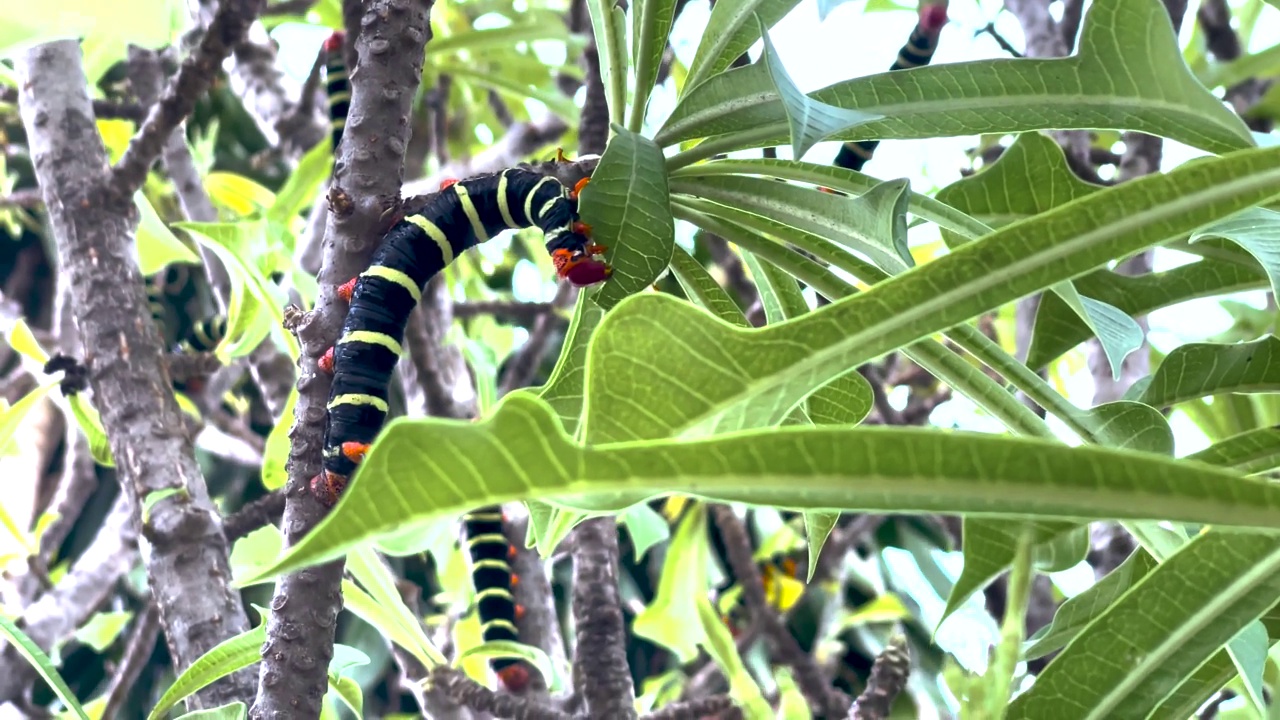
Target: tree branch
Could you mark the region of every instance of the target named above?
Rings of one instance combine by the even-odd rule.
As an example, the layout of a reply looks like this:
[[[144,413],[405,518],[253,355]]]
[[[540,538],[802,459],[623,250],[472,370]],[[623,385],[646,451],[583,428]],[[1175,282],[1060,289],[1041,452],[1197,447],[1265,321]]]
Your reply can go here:
[[[866,689],[854,702],[849,711],[848,720],[884,720],[890,716],[893,702],[905,687],[908,680],[911,666],[909,649],[904,636],[899,634],[893,636],[885,648],[876,659],[870,673]]]
[[[263,0],[221,0],[218,11],[194,52],[186,58],[158,104],[151,108],[145,121],[112,171],[112,188],[117,204],[132,203],[132,196],[142,185],[151,166],[159,155],[170,134],[184,121],[194,108],[197,99],[206,93],[233,46],[242,40],[261,8]]]
[[[364,269],[386,224],[384,214],[398,203],[411,103],[420,80],[425,45],[430,36],[430,0],[372,0],[347,34],[359,58],[351,72],[352,94],[349,118],[335,164],[316,307],[299,320],[296,329],[302,348],[283,522],[286,547],[293,546],[325,516],[326,508],[309,492],[309,480],[321,471],[321,451],[331,377],[317,368],[318,358],[337,340],[347,307],[336,294],[337,287]],[[255,720],[288,716],[317,717],[327,685],[326,668],[332,655],[336,620],[341,607],[340,581],[343,562],[339,560],[281,577],[276,589],[263,650],[258,697],[249,716]]]
[[[575,691],[581,693],[589,718],[636,719],[634,688],[626,656],[626,635],[619,596],[617,522],[613,516],[604,516],[583,521],[574,531],[573,550],[574,568],[572,606],[576,635],[572,665]]]
[[[101,137],[94,123],[77,41],[58,41],[27,50],[16,63],[21,86],[21,115],[59,251],[60,263],[67,273],[95,403],[107,433],[123,487],[137,513],[149,502],[149,514],[143,528],[143,556],[175,666],[180,672],[216,644],[249,628],[238,593],[229,587],[228,551],[217,511],[211,503],[189,439],[181,433],[182,415],[173,396],[157,330],[151,319],[133,251],[133,215],[101,201],[114,183]],[[192,709],[223,704],[249,695],[248,675],[242,671],[204,689],[191,700]],[[131,205],[132,192],[123,197]]]

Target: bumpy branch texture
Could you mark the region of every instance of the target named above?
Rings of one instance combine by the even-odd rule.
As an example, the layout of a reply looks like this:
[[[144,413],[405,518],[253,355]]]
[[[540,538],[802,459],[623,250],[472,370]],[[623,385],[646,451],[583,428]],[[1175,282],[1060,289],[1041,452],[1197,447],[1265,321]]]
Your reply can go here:
[[[617,524],[612,516],[584,520],[574,533],[574,567],[572,607],[576,625],[573,670],[575,691],[582,695],[589,718],[636,719],[634,688],[625,652],[626,636],[619,596]]]
[[[228,549],[217,510],[211,503],[172,391],[157,330],[150,316],[139,269],[133,255],[134,223],[102,200],[112,181],[105,148],[95,125],[79,45],[74,41],[61,41],[32,48],[18,59],[21,116],[59,251],[60,265],[68,276],[94,401],[106,429],[122,484],[139,516],[143,502],[153,500],[140,543],[174,665],[183,670],[217,643],[250,628],[238,594],[229,587]],[[201,691],[192,702],[197,709],[244,698],[251,694],[251,676],[240,672]]]
[[[905,687],[909,678],[910,668],[910,653],[904,635],[895,635],[877,658],[872,668],[865,691],[857,698],[851,707],[848,716],[849,720],[884,720],[889,717],[895,699]]]
[[[347,28],[359,58],[351,73],[352,92],[351,109],[335,165],[317,303],[296,329],[302,345],[295,424],[292,429],[283,528],[286,545],[293,545],[323,518],[326,510],[309,492],[309,480],[321,470],[321,449],[331,377],[317,369],[317,360],[338,336],[347,305],[335,294],[336,287],[364,269],[386,225],[384,214],[398,203],[411,103],[420,80],[425,45],[429,37],[429,0],[380,0],[366,4],[359,25]],[[280,578],[272,603],[259,681],[259,694],[249,716],[262,719],[317,718],[326,686],[326,668],[332,655],[336,620],[341,607],[341,560]]]

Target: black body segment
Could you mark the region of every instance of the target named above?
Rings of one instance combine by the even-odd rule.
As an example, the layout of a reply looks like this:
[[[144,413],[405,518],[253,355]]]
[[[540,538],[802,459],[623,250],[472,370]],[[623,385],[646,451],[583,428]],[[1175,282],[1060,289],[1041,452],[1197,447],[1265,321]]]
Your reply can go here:
[[[512,592],[512,571],[509,564],[511,546],[503,532],[502,514],[500,506],[489,506],[464,515],[464,527],[483,638],[487,642],[505,640],[518,641],[516,601]],[[494,658],[491,665],[497,673],[518,661],[508,658]]]
[[[923,14],[921,21],[916,24],[889,70],[893,71],[904,70],[929,65],[937,47],[941,26],[931,30],[926,28]],[[864,140],[866,141],[847,142],[843,144],[834,161],[834,165],[860,172],[865,164],[872,158],[879,144],[879,140]]]
[[[332,147],[335,153],[341,140],[350,108],[351,88],[343,52],[342,33],[336,33],[324,44],[326,92],[328,103]]]
[[[386,420],[389,379],[400,354],[405,325],[427,282],[463,252],[505,230],[536,226],[543,231],[549,253],[559,249],[579,251],[591,241],[576,229],[577,209],[566,188],[555,178],[516,168],[455,183],[430,197],[424,206],[404,217],[385,236],[366,271],[356,281],[344,327],[332,355],[333,382],[329,404],[329,420],[324,447],[324,470],[345,478],[353,473],[359,461],[359,447],[371,444]],[[344,443],[353,443],[354,459],[343,452]]]

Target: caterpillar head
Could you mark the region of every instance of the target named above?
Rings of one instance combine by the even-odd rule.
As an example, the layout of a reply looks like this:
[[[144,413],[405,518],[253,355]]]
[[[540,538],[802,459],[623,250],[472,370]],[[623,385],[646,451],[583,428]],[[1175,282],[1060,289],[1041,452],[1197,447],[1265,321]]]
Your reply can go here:
[[[322,47],[325,52],[333,52],[341,50],[345,41],[345,31],[337,30],[332,33],[324,42]]]
[[[941,2],[935,4],[923,5],[919,10],[919,23],[921,30],[930,35],[937,34],[948,21],[947,10],[947,6],[945,2]]]

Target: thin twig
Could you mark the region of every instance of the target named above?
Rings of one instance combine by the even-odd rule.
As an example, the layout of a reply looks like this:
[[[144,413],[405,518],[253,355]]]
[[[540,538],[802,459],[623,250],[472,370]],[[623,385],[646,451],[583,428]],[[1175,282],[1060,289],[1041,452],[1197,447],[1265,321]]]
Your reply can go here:
[[[227,516],[224,522],[224,533],[229,543],[233,543],[260,528],[277,524],[282,516],[285,504],[285,496],[281,491],[277,490],[245,505],[235,512]]]
[[[131,203],[134,194],[142,185],[148,171],[159,155],[170,134],[191,114],[197,100],[206,93],[223,62],[237,43],[241,41],[263,5],[262,0],[221,0],[216,16],[194,52],[186,58],[158,104],[151,108],[145,121],[112,171],[111,187],[117,204]]]
[[[716,695],[708,697],[672,704],[642,716],[640,720],[697,720],[709,716],[716,716],[734,706],[733,700],[728,695]]]
[[[905,636],[898,634],[892,637],[886,647],[878,656],[870,672],[866,689],[854,702],[849,711],[848,720],[884,720],[890,716],[894,700],[906,686],[911,667],[909,650]]]
[[[160,627],[158,610],[154,604],[148,604],[143,612],[136,616],[135,625],[106,695],[101,717],[106,718],[116,717],[134,686],[141,672],[150,659],[158,637]]]

